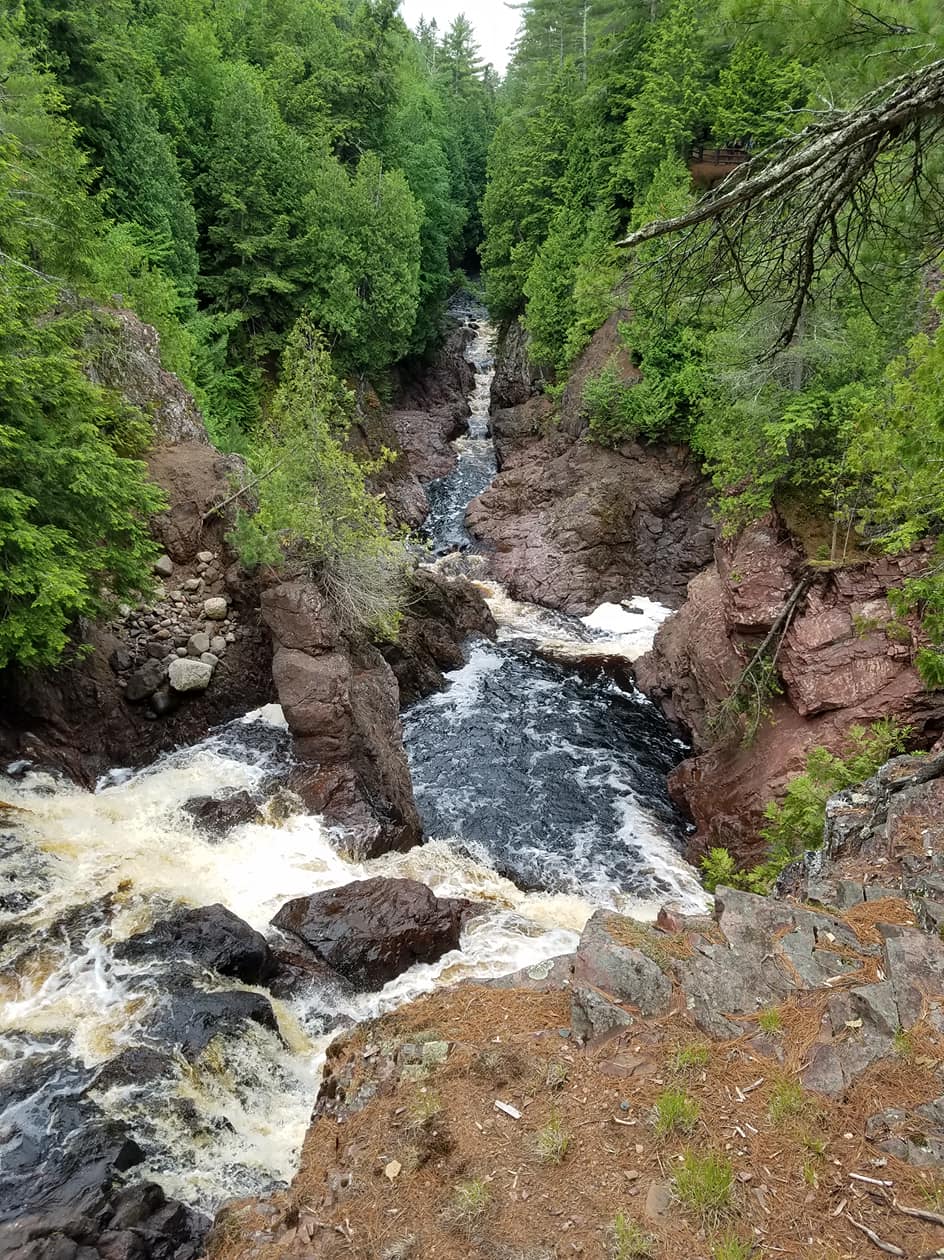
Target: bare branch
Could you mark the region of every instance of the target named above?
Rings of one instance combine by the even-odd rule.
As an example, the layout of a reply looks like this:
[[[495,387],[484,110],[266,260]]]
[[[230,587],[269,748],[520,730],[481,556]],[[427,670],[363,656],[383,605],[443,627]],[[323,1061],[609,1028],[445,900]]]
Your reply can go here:
[[[717,290],[720,280],[733,272],[751,305],[772,299],[783,309],[779,348],[785,347],[796,333],[803,312],[821,281],[833,287],[842,273],[863,284],[856,270],[863,243],[874,237],[910,243],[922,251],[944,232],[944,189],[929,158],[944,141],[944,59],[913,73],[899,77],[866,96],[855,108],[819,118],[740,165],[685,214],[645,225],[619,243],[630,250],[662,238],[674,237],[663,254],[641,264],[659,271],[667,290],[685,280],[696,280],[704,291]],[[919,211],[911,224],[899,210],[903,193]]]

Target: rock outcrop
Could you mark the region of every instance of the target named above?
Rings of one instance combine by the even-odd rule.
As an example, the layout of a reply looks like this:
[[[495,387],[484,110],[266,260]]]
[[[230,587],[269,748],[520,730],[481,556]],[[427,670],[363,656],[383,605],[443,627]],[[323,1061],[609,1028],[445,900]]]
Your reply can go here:
[[[710,561],[714,533],[709,512],[707,487],[690,454],[683,447],[629,442],[611,448],[586,441],[586,422],[582,407],[583,383],[609,364],[628,385],[639,376],[617,338],[618,315],[600,329],[578,363],[558,412],[547,397],[534,393],[536,380],[522,357],[526,351],[519,334],[507,332],[493,394],[495,404],[511,403],[494,411],[492,421],[500,472],[490,488],[471,504],[467,519],[471,532],[490,548],[490,567],[514,597],[584,615],[598,604],[642,593],[676,607],[683,599],[687,582]]]
[[[315,956],[362,990],[376,990],[418,962],[432,963],[458,946],[463,919],[473,904],[459,899],[436,897],[425,884],[406,879],[373,878],[292,901],[280,909],[272,924],[300,940]]]
[[[311,580],[299,579],[279,584],[262,593],[262,614],[273,635],[272,678],[299,756],[307,767],[294,776],[293,785],[313,812],[321,813],[344,828],[346,841],[364,858],[390,851],[408,849],[421,840],[421,826],[416,809],[399,720],[399,694],[395,676],[377,648],[342,634],[318,589]]]
[[[234,507],[213,511],[232,495],[232,478],[243,466],[237,457],[223,455],[210,445],[198,410],[179,380],[161,367],[157,333],[128,312],[109,312],[101,351],[95,358],[97,377],[144,411],[155,426],[155,445],[146,457],[151,476],[167,495],[168,507],[152,520],[152,530],[164,553],[156,565],[154,589],[144,593],[137,607],[121,609],[114,622],[80,627],[90,653],[55,669],[25,673],[12,668],[0,674],[0,756],[29,758],[62,769],[72,777],[89,784],[114,764],[142,764],[166,749],[201,738],[210,728],[272,698],[269,634],[258,613],[259,584],[240,569],[225,540],[234,522]],[[198,670],[188,668],[188,688],[174,687],[169,673],[176,659],[195,660]],[[114,336],[111,321],[117,321],[119,350],[111,353]],[[214,614],[222,601],[223,618]]]
[[[913,665],[914,651],[920,640],[919,625],[893,616],[887,593],[924,566],[923,551],[895,559],[880,557],[839,569],[811,566],[781,519],[774,515],[716,546],[715,563],[691,582],[685,605],[660,628],[652,653],[637,663],[637,684],[690,734],[695,752],[671,776],[673,795],[690,811],[698,830],[691,847],[695,855],[711,844],[724,845],[748,861],[760,853],[758,834],[766,804],[782,793],[790,779],[804,767],[808,751],[819,744],[841,752],[851,727],[889,718],[911,727],[911,742],[930,745],[944,726],[944,693],[926,691]],[[783,693],[767,698],[768,713],[749,742],[743,742],[740,727],[718,730],[712,721],[753,653],[762,643],[804,573],[811,583],[785,633],[777,660]]]
[[[94,381],[118,392],[132,405],[148,415],[153,425],[156,442],[160,445],[177,445],[183,443],[210,444],[202,416],[191,395],[178,378],[163,367],[160,354],[160,337],[155,328],[142,322],[133,312],[125,309],[108,309],[99,311],[88,339],[93,352],[87,373]]]
[[[418,567],[411,575],[404,602],[405,608],[395,641],[380,644],[380,649],[396,675],[403,707],[441,688],[445,682],[443,673],[460,667],[464,662],[463,643],[472,636],[495,637],[498,628],[479,589],[462,576],[448,577],[429,567]]]

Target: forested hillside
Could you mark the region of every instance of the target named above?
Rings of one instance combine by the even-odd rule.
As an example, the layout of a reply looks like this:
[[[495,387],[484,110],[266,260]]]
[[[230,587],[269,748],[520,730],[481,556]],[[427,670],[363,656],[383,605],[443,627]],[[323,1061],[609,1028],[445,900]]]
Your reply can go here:
[[[939,317],[942,180],[940,58],[944,49],[944,15],[934,2],[888,0],[869,6],[823,0],[727,0],[711,5],[692,0],[528,0],[490,156],[483,253],[490,304],[502,319],[523,316],[534,356],[560,385],[594,331],[613,311],[625,312],[620,334],[642,372],[642,381],[628,389],[606,368],[584,386],[583,406],[596,440],[665,439],[689,443],[715,482],[715,511],[731,532],[775,504],[814,524],[813,560],[838,562],[860,547],[897,552],[939,531],[944,512],[944,340]],[[763,179],[786,156],[796,173],[768,192],[736,201],[733,210],[682,223],[683,232],[620,244],[651,221],[683,216],[713,184],[719,199],[742,178]],[[932,642],[944,643],[944,597],[937,563],[901,594],[902,606],[923,608]],[[928,685],[944,683],[944,656],[924,648],[918,662]],[[855,121],[877,116],[875,132],[855,138]],[[832,147],[851,121],[848,146]]]
[[[107,308],[128,305],[160,331],[163,362],[194,391],[217,445],[247,454],[255,468],[292,467],[293,481],[271,474],[261,487],[270,536],[242,539],[247,555],[258,558],[292,531],[291,510],[306,520],[301,534],[323,559],[315,539],[330,537],[332,551],[385,550],[385,532],[363,490],[363,473],[343,448],[352,402],[340,381],[369,376],[380,386],[391,363],[426,349],[438,334],[454,270],[475,264],[494,92],[464,20],[441,33],[431,24],[412,36],[398,15],[396,0],[102,0],[21,0],[0,16],[0,378],[4,402],[0,449],[0,663],[51,663],[59,658],[74,620],[142,587],[154,559],[145,520],[160,502],[139,461],[149,427],[85,374],[95,355],[116,354]],[[291,402],[317,378],[325,405],[314,418]],[[292,444],[322,451],[305,478],[296,470]],[[327,518],[350,522],[346,540],[324,527]],[[289,499],[307,494],[307,513]]]

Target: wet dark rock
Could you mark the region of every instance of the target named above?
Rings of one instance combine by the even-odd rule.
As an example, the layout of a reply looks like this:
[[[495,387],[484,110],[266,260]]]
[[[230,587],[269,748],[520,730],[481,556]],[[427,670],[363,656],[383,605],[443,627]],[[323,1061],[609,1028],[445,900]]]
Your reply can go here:
[[[250,984],[261,984],[272,973],[274,964],[271,952],[264,937],[222,905],[216,904],[205,907],[179,910],[169,917],[154,924],[152,928],[116,945],[114,952],[117,958],[133,960],[156,958],[167,961],[177,958],[184,958],[223,975],[234,977]]]
[[[434,962],[459,944],[463,916],[473,903],[456,899],[437,898],[425,885],[413,880],[375,878],[291,901],[281,908],[272,921],[275,926],[301,939],[316,955],[362,990],[377,989],[418,962]]]
[[[316,989],[335,996],[348,996],[354,992],[351,983],[298,940],[291,948],[273,950],[274,970],[267,982],[268,989],[276,998],[289,999]]]
[[[429,568],[417,568],[411,575],[404,601],[405,609],[395,642],[381,644],[381,651],[393,670],[399,686],[401,706],[406,706],[444,686],[443,672],[459,668],[464,662],[463,644],[472,634],[495,638],[497,627],[481,593],[472,583],[462,577],[448,578]]]
[[[141,1182],[108,1192],[99,1213],[64,1228],[55,1228],[41,1215],[35,1214],[9,1225],[0,1225],[0,1252],[6,1260],[194,1260],[203,1253],[203,1244],[210,1225],[209,1217],[167,1196],[156,1183]]]
[[[224,834],[236,827],[244,824],[258,821],[260,817],[259,805],[248,791],[240,791],[222,798],[208,796],[193,798],[184,805],[184,811],[192,817],[197,825],[214,834]]]
[[[129,676],[124,694],[127,700],[132,703],[139,703],[153,695],[165,682],[167,675],[167,669],[160,660],[151,659]]]
[[[17,1244],[59,1233],[84,1241],[94,1234],[115,1178],[142,1161],[143,1155],[120,1123],[107,1119],[86,1095],[95,1075],[61,1054],[36,1054],[11,1065],[0,1083],[0,1161],[0,1254],[7,1255]]]
[[[133,1046],[100,1067],[95,1077],[94,1088],[98,1091],[142,1085],[150,1081],[173,1078],[176,1074],[176,1067],[172,1055],[141,1046]]]
[[[525,403],[542,388],[543,373],[531,360],[529,353],[529,338],[521,323],[516,320],[503,327],[500,331],[496,353],[496,370],[491,389],[491,400],[493,408],[513,408]]]
[[[240,1036],[249,1022],[278,1033],[278,1023],[270,1002],[263,994],[237,989],[209,992],[198,987],[193,980],[174,974],[161,976],[162,991],[154,1012],[145,1025],[145,1033],[149,1040],[175,1049],[188,1061],[194,1061],[216,1037]]]

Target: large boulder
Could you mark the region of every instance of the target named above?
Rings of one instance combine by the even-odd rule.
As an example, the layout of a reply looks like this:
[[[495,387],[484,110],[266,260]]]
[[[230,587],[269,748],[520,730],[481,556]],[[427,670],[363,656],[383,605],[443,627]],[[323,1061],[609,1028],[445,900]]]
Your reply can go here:
[[[167,961],[179,958],[188,960],[226,976],[231,976],[250,984],[262,984],[274,970],[274,960],[265,938],[224,906],[215,904],[206,907],[179,910],[140,933],[117,945],[114,951],[117,957],[128,959],[154,958]]]
[[[262,993],[246,989],[205,990],[198,975],[179,967],[174,972],[150,973],[141,982],[157,985],[155,1004],[144,1025],[147,1042],[193,1064],[216,1039],[238,1039],[244,1035],[248,1025],[256,1025],[278,1036],[278,1022],[270,1000]]]
[[[631,1023],[633,1015],[649,1016],[664,1013],[672,997],[672,983],[655,950],[645,948],[650,936],[649,931],[619,915],[598,909],[584,928],[574,962],[572,1012],[575,1031],[582,1036],[596,1035]]]
[[[456,899],[438,898],[424,885],[414,880],[374,878],[291,901],[281,908],[272,921],[275,926],[301,940],[315,955],[362,990],[376,990],[418,962],[432,963],[458,946],[464,914],[468,913],[472,903]]]
[[[296,749],[304,765],[292,781],[310,809],[345,827],[350,847],[366,857],[409,848],[421,840],[421,827],[415,804],[399,718],[399,694],[395,675],[375,647],[343,637],[313,582],[301,579],[275,586],[263,594],[262,613],[272,632],[274,651],[272,675],[285,716],[296,742]]]
[[[206,796],[191,798],[182,808],[193,819],[195,824],[212,835],[222,835],[236,827],[260,820],[261,813],[259,805],[250,793],[244,790],[221,797]]]
[[[506,453],[502,468],[490,488],[470,505],[466,521],[472,533],[491,548],[490,567],[514,597],[584,615],[603,602],[616,602],[641,592],[675,607],[682,601],[687,582],[710,561],[713,537],[706,484],[688,450],[677,446],[645,446],[628,442],[614,448],[591,444],[560,431],[531,436]],[[507,424],[506,412],[493,417],[497,436]]]

